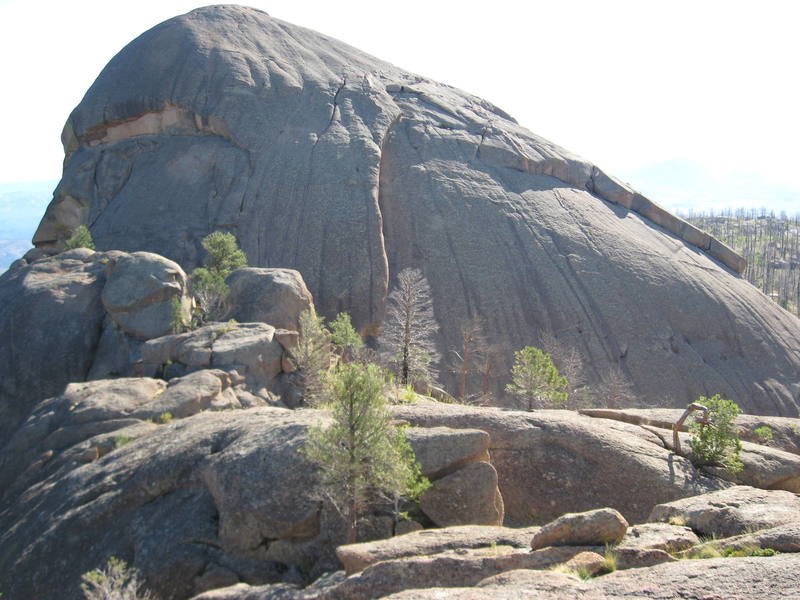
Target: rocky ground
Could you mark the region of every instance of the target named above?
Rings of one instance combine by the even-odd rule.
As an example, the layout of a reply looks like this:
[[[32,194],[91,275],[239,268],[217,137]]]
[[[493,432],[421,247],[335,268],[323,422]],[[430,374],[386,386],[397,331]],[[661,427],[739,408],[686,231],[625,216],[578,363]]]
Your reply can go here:
[[[298,272],[278,269],[243,269],[232,274],[231,313],[254,321],[215,323],[182,334],[171,333],[173,310],[189,310],[185,273],[178,265],[155,254],[75,250],[59,254],[33,251],[0,279],[0,329],[15,342],[4,345],[0,476],[0,591],[9,599],[78,600],[80,576],[115,555],[141,571],[147,585],[163,600],[301,598],[335,599],[464,597],[687,598],[751,598],[793,594],[800,538],[800,459],[797,435],[800,419],[741,415],[744,469],[735,476],[721,469],[698,470],[686,456],[692,445],[682,432],[682,454],[675,453],[669,428],[680,412],[660,409],[521,411],[443,403],[424,397],[391,407],[432,484],[405,518],[398,518],[390,506],[376,507],[361,523],[359,544],[344,547],[342,521],[316,490],[317,473],[300,452],[309,428],[328,419],[326,411],[300,408],[288,351],[297,340],[297,318],[313,302]]]

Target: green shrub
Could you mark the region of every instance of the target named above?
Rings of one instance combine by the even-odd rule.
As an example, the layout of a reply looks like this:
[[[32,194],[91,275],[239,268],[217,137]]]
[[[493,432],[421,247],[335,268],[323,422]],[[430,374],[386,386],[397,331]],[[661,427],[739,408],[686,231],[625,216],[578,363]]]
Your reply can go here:
[[[618,566],[617,559],[617,555],[615,549],[611,545],[606,545],[604,553],[604,561],[602,569],[602,573],[610,573],[616,571]]]
[[[729,547],[722,550],[721,553],[723,557],[769,557],[778,554],[778,552],[772,548],[762,548],[756,544],[750,544],[737,548]]]
[[[91,234],[88,228],[84,225],[81,225],[76,228],[71,237],[66,240],[65,250],[69,250],[79,248],[95,249],[95,245],[93,242]]]
[[[760,441],[767,443],[772,442],[774,438],[773,432],[770,427],[765,425],[755,429],[754,432]]]
[[[116,436],[115,436],[114,440],[115,444],[115,449],[118,449],[132,442],[134,438],[121,434]]]
[[[142,590],[139,571],[130,567],[123,561],[111,556],[104,569],[98,569],[85,573],[82,577],[81,589],[86,600],[156,600],[150,592]]]
[[[173,296],[171,303],[171,323],[172,333],[177,334],[183,333],[190,329],[188,322],[186,323],[180,296]]]
[[[697,402],[708,408],[710,423],[704,425],[696,419],[691,423],[689,429],[691,434],[692,460],[698,466],[708,465],[724,467],[733,474],[742,470],[743,465],[739,458],[741,450],[741,442],[737,434],[737,428],[732,424],[741,411],[735,402],[722,398],[718,394],[710,398],[700,397]]]
[[[173,419],[172,413],[168,412],[164,412],[159,415],[155,420],[155,424],[166,424],[170,423]]]

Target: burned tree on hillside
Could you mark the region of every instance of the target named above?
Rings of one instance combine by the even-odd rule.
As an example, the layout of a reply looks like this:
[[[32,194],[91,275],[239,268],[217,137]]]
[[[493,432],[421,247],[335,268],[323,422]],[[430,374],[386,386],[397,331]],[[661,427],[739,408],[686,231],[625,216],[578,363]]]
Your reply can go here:
[[[416,269],[405,269],[398,274],[397,284],[388,296],[386,314],[379,344],[385,362],[395,374],[399,383],[403,385],[416,382],[426,383],[435,380],[437,372],[431,365],[440,359],[435,346],[435,336],[439,328],[434,316],[430,286],[420,270]]]

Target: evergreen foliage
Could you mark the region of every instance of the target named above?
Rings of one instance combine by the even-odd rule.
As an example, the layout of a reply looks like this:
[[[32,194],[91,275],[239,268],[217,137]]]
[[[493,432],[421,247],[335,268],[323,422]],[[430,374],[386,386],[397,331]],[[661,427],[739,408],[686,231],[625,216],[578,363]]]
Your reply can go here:
[[[733,422],[741,412],[739,406],[733,401],[721,398],[718,394],[710,398],[701,396],[697,402],[708,408],[710,422],[705,424],[695,420],[690,424],[689,429],[691,435],[692,457],[693,462],[698,465],[710,465],[721,466],[733,473],[742,471],[743,465],[739,458],[742,446],[739,438],[737,429]]]
[[[310,431],[305,448],[306,457],[319,468],[321,489],[345,519],[347,544],[355,542],[357,537],[357,524],[365,509],[374,502],[416,496],[425,489],[427,481],[421,475],[419,466],[401,428],[392,427],[384,393],[385,377],[380,368],[375,365],[346,364],[342,366],[332,375],[329,407],[332,412],[333,422],[329,427],[317,426]]]
[[[147,591],[143,591],[139,573],[136,569],[129,568],[125,562],[112,556],[103,569],[98,569],[85,573],[82,577],[81,589],[86,600],[155,600],[155,596]]]
[[[232,233],[226,232],[215,231],[206,236],[201,243],[208,254],[204,262],[205,267],[211,272],[220,274],[225,278],[233,271],[247,266],[247,260],[243,251],[239,249],[237,239]]]
[[[568,380],[560,375],[549,354],[536,347],[527,346],[515,353],[515,360],[512,370],[512,381],[506,386],[506,391],[514,396],[518,401],[521,408],[529,410],[562,406],[567,400]]]
[[[352,325],[350,314],[343,312],[337,315],[335,319],[328,324],[328,329],[330,333],[330,341],[338,355],[346,362],[349,362],[351,359],[364,345],[363,341],[358,333]]]
[[[189,327],[184,318],[183,308],[180,296],[174,296],[171,300],[171,326],[173,334],[179,334],[187,331]]]
[[[86,248],[94,250],[95,248],[91,234],[88,228],[84,225],[80,225],[75,230],[70,238],[66,240],[65,246],[65,250],[69,250],[79,248]]]
[[[299,319],[299,338],[297,343],[290,351],[290,358],[297,370],[296,379],[302,391],[304,404],[311,406],[316,406],[324,402],[326,394],[327,377],[332,361],[331,335],[325,327],[323,318],[316,315],[311,309],[301,312]]]
[[[431,365],[440,359],[435,346],[435,336],[439,328],[434,316],[430,286],[420,270],[414,269],[405,269],[398,274],[397,285],[388,296],[385,321],[379,342],[385,361],[396,376],[399,384],[404,385],[415,382],[428,383],[436,379],[437,373]]]
[[[198,304],[199,322],[203,323],[224,319],[229,308],[227,302],[229,288],[225,280],[232,271],[247,266],[246,256],[238,247],[236,237],[231,233],[215,231],[205,237],[202,242],[203,247],[208,253],[204,261],[204,267],[200,267],[194,270],[191,275],[192,291]]]

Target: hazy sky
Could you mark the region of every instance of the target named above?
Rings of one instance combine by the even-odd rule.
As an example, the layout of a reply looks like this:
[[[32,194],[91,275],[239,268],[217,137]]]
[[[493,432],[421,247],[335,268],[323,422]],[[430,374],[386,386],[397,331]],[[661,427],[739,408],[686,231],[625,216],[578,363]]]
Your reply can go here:
[[[689,159],[720,170],[747,170],[797,186],[800,92],[797,61],[800,55],[796,2],[768,0],[755,2],[701,0],[639,1],[434,1],[252,1],[248,3],[276,17],[326,33],[409,70],[461,88],[494,102],[531,130],[613,172],[673,159]],[[59,178],[62,155],[59,138],[64,121],[108,60],[135,36],[163,20],[203,4],[178,0],[141,0],[123,3],[112,0],[75,0],[61,1],[0,0],[0,49],[3,89],[0,99],[4,142],[0,148],[0,183]]]

